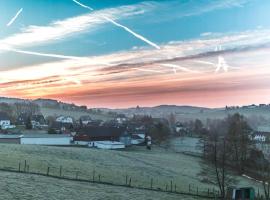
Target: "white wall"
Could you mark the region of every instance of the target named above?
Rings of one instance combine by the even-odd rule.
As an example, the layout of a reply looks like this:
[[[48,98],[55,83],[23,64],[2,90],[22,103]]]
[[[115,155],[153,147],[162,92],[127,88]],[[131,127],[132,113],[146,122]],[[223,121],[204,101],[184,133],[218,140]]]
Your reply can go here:
[[[72,137],[68,137],[52,138],[54,137],[50,138],[49,137],[47,138],[40,138],[32,137],[34,138],[26,137],[22,137],[20,141],[21,144],[29,144],[46,145],[69,145],[71,143]]]

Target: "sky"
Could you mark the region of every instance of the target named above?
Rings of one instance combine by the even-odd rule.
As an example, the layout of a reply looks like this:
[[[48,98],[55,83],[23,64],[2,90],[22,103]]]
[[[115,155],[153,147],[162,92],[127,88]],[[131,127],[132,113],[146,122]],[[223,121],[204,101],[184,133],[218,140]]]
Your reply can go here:
[[[72,103],[94,107],[124,108],[138,106],[153,106],[163,104],[186,105],[213,107],[222,107],[226,105],[241,105],[265,103],[270,103],[270,0],[163,0],[156,1],[120,0],[0,0],[0,96],[32,99],[41,98],[50,98]]]

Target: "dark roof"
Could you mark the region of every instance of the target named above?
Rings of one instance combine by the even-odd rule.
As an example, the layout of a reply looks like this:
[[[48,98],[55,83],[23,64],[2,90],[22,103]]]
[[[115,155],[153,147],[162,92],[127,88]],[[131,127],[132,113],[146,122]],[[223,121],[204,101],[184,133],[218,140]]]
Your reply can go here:
[[[7,113],[3,112],[0,112],[0,120],[10,120],[10,119]]]
[[[83,121],[87,121],[92,120],[90,116],[86,115],[85,116],[81,116],[80,119]]]
[[[45,119],[43,115],[32,115],[31,120],[36,121],[42,123],[46,122],[45,121]]]
[[[85,126],[87,127],[82,127],[76,131],[78,135],[87,135],[91,137],[119,137],[125,133],[125,127],[121,127],[103,126]]]

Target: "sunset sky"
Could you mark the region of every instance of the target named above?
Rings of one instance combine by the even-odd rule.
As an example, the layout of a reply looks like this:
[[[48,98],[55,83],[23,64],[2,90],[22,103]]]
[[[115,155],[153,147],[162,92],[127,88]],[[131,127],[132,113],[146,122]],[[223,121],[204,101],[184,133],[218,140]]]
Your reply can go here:
[[[151,106],[162,104],[188,105],[214,107],[222,107],[226,105],[237,105],[265,103],[270,103],[270,0],[166,0],[162,1],[114,0],[0,0],[0,96],[35,99],[36,98],[50,98],[92,107],[107,107],[116,108],[120,107]]]

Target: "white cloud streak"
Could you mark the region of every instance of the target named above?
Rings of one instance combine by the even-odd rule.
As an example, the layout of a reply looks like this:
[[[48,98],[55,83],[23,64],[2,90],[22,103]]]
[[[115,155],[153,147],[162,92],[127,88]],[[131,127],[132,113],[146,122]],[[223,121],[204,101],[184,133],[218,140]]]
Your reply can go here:
[[[165,67],[169,67],[173,68],[174,73],[176,73],[177,69],[183,71],[183,72],[192,73],[200,73],[200,72],[193,70],[192,70],[188,68],[184,67],[174,64],[160,64],[160,65]]]
[[[58,41],[62,39],[66,39],[67,37],[72,35],[81,33],[91,28],[91,31],[94,31],[98,26],[103,24],[107,22],[104,18],[104,16],[115,19],[126,18],[136,15],[141,14],[137,11],[147,11],[153,9],[150,5],[141,3],[143,4],[139,4],[128,6],[122,6],[114,8],[110,8],[101,10],[86,14],[74,17],[67,18],[63,20],[55,21],[46,26],[40,26],[32,25],[27,27],[23,29],[21,33],[14,34],[8,37],[4,38],[0,40],[0,46],[5,45],[9,46],[11,48],[34,46],[46,43]]]
[[[160,47],[156,44],[152,42],[143,36],[133,31],[129,28],[117,22],[111,18],[106,16],[102,16],[104,19],[118,27],[122,28],[123,29],[131,34],[142,41],[143,41],[148,44],[157,49],[160,49]],[[94,11],[92,10],[94,9],[81,3],[75,0],[72,1],[76,3],[79,5],[84,8],[89,9],[90,11]]]
[[[21,8],[12,19],[8,22],[6,26],[8,27],[12,25],[21,13],[23,10],[23,8]]]
[[[75,0],[71,0],[80,6],[90,10],[93,11],[94,9],[79,2]]]

